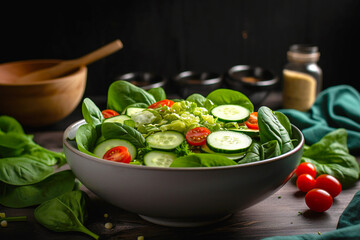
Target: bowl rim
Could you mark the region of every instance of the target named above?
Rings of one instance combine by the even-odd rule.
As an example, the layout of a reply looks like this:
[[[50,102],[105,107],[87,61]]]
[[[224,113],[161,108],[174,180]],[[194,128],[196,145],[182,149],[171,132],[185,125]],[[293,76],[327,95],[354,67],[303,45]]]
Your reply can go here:
[[[292,128],[299,132],[300,140],[298,144],[295,148],[290,151],[275,157],[255,162],[234,165],[228,166],[204,167],[181,167],[173,168],[155,167],[139,165],[127,164],[109,161],[89,155],[80,151],[72,146],[68,141],[69,137],[69,133],[72,129],[80,126],[86,123],[84,119],[77,121],[73,123],[65,129],[63,136],[63,146],[65,147],[74,153],[89,160],[102,164],[133,169],[141,169],[147,171],[188,171],[192,172],[203,171],[214,171],[234,169],[250,167],[251,166],[261,165],[277,161],[292,154],[301,150],[305,142],[304,137],[302,133],[295,125],[291,124]]]
[[[39,81],[26,83],[5,83],[0,81],[0,86],[24,86],[43,85],[53,83],[55,83],[68,80],[68,78],[72,77],[74,75],[80,74],[87,71],[87,69],[86,65],[82,65],[75,71],[69,75],[64,76],[59,78],[52,79]],[[65,60],[57,59],[28,59],[30,60],[25,60],[15,61],[3,63],[0,64],[0,67],[12,64],[36,63],[59,63]]]
[[[278,76],[271,71],[272,70],[265,69],[259,66],[247,65],[235,65],[228,69],[227,74],[228,78],[225,80],[229,83],[240,83],[245,85],[257,87],[270,86],[276,84],[279,80]],[[247,71],[245,70],[252,70],[250,69],[256,70],[254,69],[259,69],[264,72],[268,72],[274,77],[270,79],[266,79],[253,83],[246,82],[232,77],[235,72]]]
[[[144,86],[139,87],[145,90],[148,90],[152,88],[163,87],[167,84],[168,80],[169,79],[165,76],[161,74],[153,72],[145,71],[133,71],[135,72],[130,72],[124,73],[116,77],[114,81],[116,81],[121,80],[130,82],[131,80],[131,78],[135,77],[138,75],[144,75],[146,74],[153,75],[153,76],[161,78],[161,81],[157,82],[154,82]]]
[[[199,85],[203,86],[216,84],[221,83],[223,75],[215,72],[197,71],[187,70],[188,71],[183,71],[177,74],[173,77],[174,81],[176,84],[187,85]],[[206,75],[204,74],[208,74],[212,77],[206,79],[202,79],[198,81],[192,80],[195,83],[189,83],[189,80],[183,80],[193,75]]]

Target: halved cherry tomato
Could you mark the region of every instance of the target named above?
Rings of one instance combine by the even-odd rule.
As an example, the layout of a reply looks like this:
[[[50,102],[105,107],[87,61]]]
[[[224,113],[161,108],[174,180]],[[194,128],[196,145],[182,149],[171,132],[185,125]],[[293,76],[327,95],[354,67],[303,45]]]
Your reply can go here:
[[[322,174],[316,178],[316,182],[315,187],[318,188],[322,189],[326,191],[334,198],[338,195],[339,195],[342,190],[342,186],[340,182],[334,177],[330,175],[326,174]]]
[[[174,101],[166,99],[159,101],[150,105],[150,106],[147,107],[153,109],[160,107],[161,106],[166,106],[171,107],[174,103]]]
[[[120,114],[115,111],[111,109],[107,109],[102,111],[102,116],[103,114],[104,118],[108,118],[119,115]]]
[[[333,199],[330,194],[326,191],[322,189],[315,188],[315,189],[310,190],[305,196],[305,201],[307,206],[312,210],[316,212],[323,212],[329,209],[331,206],[333,202]]]
[[[312,163],[304,162],[299,164],[296,170],[296,175],[299,176],[303,174],[309,174],[314,178],[316,178],[317,172],[315,167]]]
[[[314,188],[316,183],[315,179],[309,174],[303,174],[299,176],[298,175],[296,182],[296,184],[299,190],[303,192],[307,192]]]
[[[258,113],[256,112],[252,112],[247,120],[248,121],[245,121],[246,126],[251,129],[259,129],[258,124],[258,119],[257,117]]]
[[[131,156],[126,147],[122,146],[116,146],[107,151],[104,155],[103,158],[104,159],[117,162],[128,163],[131,161]]]
[[[211,133],[211,131],[205,127],[197,127],[188,131],[185,136],[187,141],[190,145],[197,146],[205,145],[207,136]]]

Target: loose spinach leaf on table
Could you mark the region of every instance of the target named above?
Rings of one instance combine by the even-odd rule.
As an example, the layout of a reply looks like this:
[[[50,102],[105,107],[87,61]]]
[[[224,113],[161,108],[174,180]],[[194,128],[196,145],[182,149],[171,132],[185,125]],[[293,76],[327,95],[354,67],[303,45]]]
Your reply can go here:
[[[33,136],[31,135],[25,134],[19,122],[15,119],[11,117],[3,115],[5,116],[0,116],[0,158],[19,157],[29,157],[33,159],[44,163],[50,166],[56,165],[60,166],[66,163],[65,155],[62,153],[55,152],[44,148],[39,145],[33,141]]]
[[[0,116],[0,135],[3,133],[13,132],[21,134],[25,134],[23,129],[21,125],[18,121],[11,117],[9,116],[4,115]]]
[[[3,183],[0,183],[0,204],[8,207],[15,208],[22,208],[40,204],[45,201],[49,200],[63,194],[64,192],[72,191],[75,185],[75,177],[71,170],[65,170],[53,174],[48,177],[40,182],[33,184],[21,186],[16,186]]]
[[[320,141],[314,144],[309,147],[305,148],[301,162],[309,162],[314,164],[318,174],[329,174],[337,178],[342,184],[343,188],[347,188],[351,186],[359,179],[360,169],[355,157],[350,154],[347,145],[347,133],[345,129],[338,129],[324,136]]]
[[[145,147],[146,143],[145,139],[141,133],[135,129],[127,125],[116,122],[104,122],[102,125],[102,133],[106,140],[107,139],[123,139],[128,141],[135,145],[137,147]]]
[[[166,99],[166,94],[163,88],[161,87],[156,87],[158,88],[153,88],[148,90],[149,93],[152,94],[155,99],[155,101],[160,101]]]
[[[41,162],[25,156],[19,156],[21,157],[0,158],[0,181],[13,185],[25,185],[37,183],[41,181],[53,173],[54,170],[53,167],[47,165]]]
[[[182,157],[176,158],[169,167],[209,167],[224,166],[237,165],[236,161],[231,160],[226,157],[217,155],[218,154],[197,153],[199,154],[192,154]]]
[[[218,105],[231,104],[235,104],[240,105],[246,108],[251,112],[255,111],[254,110],[254,107],[252,103],[247,96],[237,91],[229,89],[217,89],[208,94],[207,99],[211,100],[214,104]]]
[[[7,157],[19,156],[23,154],[26,150],[29,145],[32,145],[32,136],[24,135],[26,134],[21,134],[14,132],[8,132],[8,133],[0,135],[0,157],[6,158]]]
[[[100,237],[92,232],[84,226],[85,221],[87,217],[87,212],[86,203],[89,197],[82,191],[78,190],[65,193],[53,199],[44,202],[35,209],[34,214],[35,218],[40,224],[49,229],[58,232],[77,231],[82,232],[96,239]]]
[[[112,83],[109,88],[108,91],[107,107],[121,113],[128,105],[136,103],[144,103],[148,106],[156,102],[154,96],[150,93],[126,81],[120,80]]]

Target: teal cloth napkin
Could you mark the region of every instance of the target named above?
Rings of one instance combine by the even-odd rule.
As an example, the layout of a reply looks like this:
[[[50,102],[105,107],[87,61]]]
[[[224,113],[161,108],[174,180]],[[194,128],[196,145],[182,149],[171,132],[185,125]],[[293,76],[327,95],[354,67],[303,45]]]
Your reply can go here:
[[[319,141],[322,137],[338,128],[343,128],[347,130],[348,136],[348,147],[350,152],[355,153],[360,153],[360,94],[356,89],[348,85],[338,85],[326,89],[319,94],[310,110],[306,112],[290,109],[282,109],[278,110],[288,116],[291,122],[301,130],[306,140],[306,144],[311,145]]]
[[[288,236],[281,236],[269,237],[262,240],[359,240],[360,238],[360,191],[358,191],[340,217],[338,222],[337,229],[335,230],[323,233],[321,235],[317,234],[308,234]]]

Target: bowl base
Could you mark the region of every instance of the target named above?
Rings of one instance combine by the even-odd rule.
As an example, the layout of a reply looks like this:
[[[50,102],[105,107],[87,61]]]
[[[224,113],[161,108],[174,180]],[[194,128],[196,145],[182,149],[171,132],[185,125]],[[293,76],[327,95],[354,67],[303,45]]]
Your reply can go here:
[[[182,218],[178,219],[174,218],[162,218],[152,217],[141,215],[139,214],[140,217],[145,220],[152,223],[163,226],[170,227],[199,227],[204,226],[223,221],[231,216],[233,214],[228,214],[224,216],[213,217],[203,218]]]

